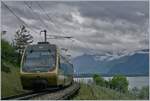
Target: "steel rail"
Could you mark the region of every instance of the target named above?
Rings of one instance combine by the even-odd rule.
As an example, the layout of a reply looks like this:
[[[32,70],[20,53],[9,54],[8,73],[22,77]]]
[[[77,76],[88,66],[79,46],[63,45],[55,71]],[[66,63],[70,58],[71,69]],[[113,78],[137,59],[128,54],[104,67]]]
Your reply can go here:
[[[56,93],[62,90],[64,90],[70,87],[68,86],[60,88],[59,87],[53,88],[44,89],[39,91],[34,91],[27,93],[13,96],[1,98],[3,100],[25,100],[33,98],[33,97],[42,96],[49,93]],[[65,100],[72,97],[75,93],[76,95],[76,93],[80,88],[79,84],[75,84],[77,85],[73,88],[74,89],[68,92],[64,95],[62,96],[58,96],[60,97],[54,99],[58,100]],[[71,86],[75,85],[73,84],[71,85],[69,86]]]
[[[80,87],[79,83],[75,83],[77,82],[73,83],[73,84],[69,86],[64,89],[60,90],[56,92],[43,95],[31,98],[31,100],[65,100],[72,99],[78,92],[80,88]]]
[[[55,100],[67,100],[71,98],[75,95],[76,95],[80,88],[80,87],[79,83],[75,88],[76,89],[71,90],[73,91],[67,93],[66,95],[61,97]]]
[[[36,96],[43,95],[47,93],[56,91],[60,89],[61,88],[56,87],[58,88],[50,88],[37,91],[34,91],[22,94],[11,96],[7,97],[3,97],[0,99],[5,100],[11,100],[9,99],[14,100],[22,100],[29,99]]]

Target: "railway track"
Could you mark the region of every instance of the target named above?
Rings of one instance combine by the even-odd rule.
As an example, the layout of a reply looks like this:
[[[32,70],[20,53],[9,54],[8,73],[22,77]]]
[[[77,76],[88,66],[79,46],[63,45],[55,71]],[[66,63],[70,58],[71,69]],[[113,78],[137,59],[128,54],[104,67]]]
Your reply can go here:
[[[37,100],[63,100],[67,99],[71,97],[78,91],[80,87],[78,83],[73,83],[73,84],[67,87],[61,88],[62,89],[58,88],[51,88],[45,89],[35,92],[34,91],[32,92],[27,93],[19,95],[13,96],[2,98],[2,100],[25,100],[29,99],[34,100],[32,99]]]

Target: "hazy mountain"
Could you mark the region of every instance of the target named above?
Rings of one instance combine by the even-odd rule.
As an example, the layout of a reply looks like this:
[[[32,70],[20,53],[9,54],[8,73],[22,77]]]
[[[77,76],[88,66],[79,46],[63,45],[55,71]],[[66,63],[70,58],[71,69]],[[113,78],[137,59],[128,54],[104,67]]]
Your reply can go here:
[[[110,69],[108,73],[115,74],[115,73],[126,74],[126,75],[131,74],[148,74],[149,68],[149,58],[148,54],[145,54],[137,53],[131,56],[126,56],[122,58],[126,60],[125,61],[121,63],[116,64],[113,68]]]
[[[139,50],[141,51],[136,51],[136,53],[134,53],[126,55],[119,56],[107,55],[89,55],[85,54],[81,56],[79,56],[73,59],[72,62],[74,66],[75,70],[75,72],[80,73],[93,73],[110,74],[114,74],[118,73],[127,75],[130,74],[139,74],[148,75],[149,67],[149,53],[148,55],[149,50]]]

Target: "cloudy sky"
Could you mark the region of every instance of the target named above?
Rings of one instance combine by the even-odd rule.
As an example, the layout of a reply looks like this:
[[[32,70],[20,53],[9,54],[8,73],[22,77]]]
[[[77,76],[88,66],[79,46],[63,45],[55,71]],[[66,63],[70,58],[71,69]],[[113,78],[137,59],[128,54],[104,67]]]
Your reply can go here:
[[[39,2],[41,1],[32,1],[34,2],[28,1],[29,2],[18,1],[14,2],[8,1],[1,4],[1,16],[2,30],[6,30],[7,34],[3,37],[10,41],[14,38],[14,34],[19,27],[23,23],[11,13],[6,6],[6,5],[23,21],[28,25],[27,27],[29,31],[30,31],[34,38],[34,44],[38,41],[43,41],[43,36],[39,34],[41,30],[46,29],[49,35],[53,35],[72,36],[73,38],[72,40],[64,39],[53,39],[47,40],[52,43],[56,44],[60,47],[68,48],[68,54],[70,54],[74,57],[84,54],[106,54],[110,53],[114,55],[131,53],[142,49],[148,49],[148,32],[148,26],[149,12],[148,6],[149,6],[147,1],[89,1],[67,2],[45,1]]]

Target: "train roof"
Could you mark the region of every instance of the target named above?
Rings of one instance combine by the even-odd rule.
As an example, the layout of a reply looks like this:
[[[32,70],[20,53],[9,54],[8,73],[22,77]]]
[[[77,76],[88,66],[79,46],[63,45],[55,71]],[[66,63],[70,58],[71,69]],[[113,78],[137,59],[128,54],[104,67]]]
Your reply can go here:
[[[48,49],[52,50],[56,50],[57,46],[55,44],[43,43],[38,44],[40,43],[37,44],[29,45],[28,46],[26,49],[27,50],[50,50]]]

